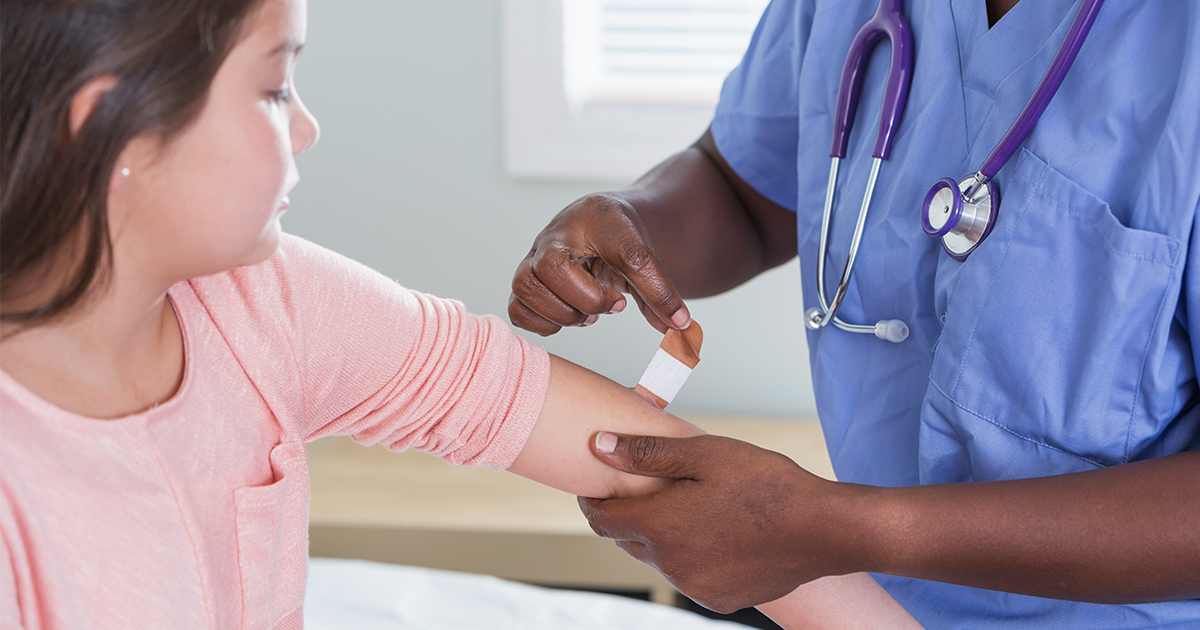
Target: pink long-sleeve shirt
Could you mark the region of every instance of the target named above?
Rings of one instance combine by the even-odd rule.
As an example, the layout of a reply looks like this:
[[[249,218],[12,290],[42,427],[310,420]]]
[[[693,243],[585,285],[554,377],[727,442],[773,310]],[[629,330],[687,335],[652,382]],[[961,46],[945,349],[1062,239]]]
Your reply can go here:
[[[184,333],[186,365],[181,388],[170,400],[148,411],[111,421],[70,414],[35,396],[5,373],[0,377],[0,628],[301,628],[306,567],[309,490],[304,443],[323,436],[348,434],[364,444],[381,443],[394,451],[416,448],[461,465],[507,468],[520,452],[540,412],[550,374],[546,352],[512,334],[499,318],[469,315],[461,304],[406,290],[371,270],[298,238],[286,236],[278,252],[266,263],[179,283],[168,292]]]

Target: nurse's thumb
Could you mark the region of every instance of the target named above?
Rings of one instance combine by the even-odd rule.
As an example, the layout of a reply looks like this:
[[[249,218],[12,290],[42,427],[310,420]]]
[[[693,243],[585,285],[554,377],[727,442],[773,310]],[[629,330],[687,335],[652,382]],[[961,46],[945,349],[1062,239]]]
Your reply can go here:
[[[683,438],[673,438],[657,436],[633,436],[599,431],[592,442],[596,456],[611,467],[635,475],[677,479],[693,478],[697,476],[702,461],[700,443],[706,436]]]

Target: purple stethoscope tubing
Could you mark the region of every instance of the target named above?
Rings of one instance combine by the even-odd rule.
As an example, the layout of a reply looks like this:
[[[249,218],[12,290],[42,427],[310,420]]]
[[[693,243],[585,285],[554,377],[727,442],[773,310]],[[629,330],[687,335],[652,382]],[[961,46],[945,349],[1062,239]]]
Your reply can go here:
[[[964,261],[991,232],[996,220],[999,206],[998,188],[992,180],[1012,157],[1031,132],[1058,90],[1082,47],[1103,3],[1103,0],[1083,0],[1055,55],[1033,94],[1015,121],[985,160],[978,172],[959,183],[960,198],[953,200],[954,212],[942,229],[932,230],[930,214],[938,210],[930,205],[939,188],[943,188],[944,181],[939,181],[926,197],[922,207],[922,226],[931,237],[941,238],[945,251],[956,260]],[[959,210],[963,205],[970,206],[973,220],[966,226],[958,224]]]
[[[835,316],[849,287],[849,279],[858,250],[881,162],[889,157],[892,143],[905,107],[913,73],[913,37],[911,27],[903,17],[900,0],[880,0],[873,15],[854,36],[841,74],[834,118],[834,130],[830,154],[831,166],[824,207],[817,265],[819,306],[805,311],[806,326],[814,330],[833,324],[840,329],[851,332],[875,334],[878,338],[898,343],[907,338],[908,326],[899,320],[882,320],[874,325],[860,325],[848,323]],[[886,36],[891,46],[890,66],[886,83],[871,171],[851,242],[847,259],[833,299],[827,301],[824,279],[830,220],[839,162],[845,157],[850,133],[862,88],[867,63],[874,48]]]
[[[891,59],[880,116],[879,129],[872,157],[885,160],[889,157],[893,139],[905,107],[913,73],[913,31],[901,13],[901,0],[880,0],[874,15],[862,26],[853,39],[841,75],[838,92],[830,157],[844,158],[861,91],[867,63],[875,46],[886,36],[892,46]]]
[[[991,180],[1011,158],[1030,133],[1056,93],[1080,50],[1100,10],[1103,0],[1084,0],[1054,58],[1032,96],[1016,120],[999,143],[994,148],[978,172]]]

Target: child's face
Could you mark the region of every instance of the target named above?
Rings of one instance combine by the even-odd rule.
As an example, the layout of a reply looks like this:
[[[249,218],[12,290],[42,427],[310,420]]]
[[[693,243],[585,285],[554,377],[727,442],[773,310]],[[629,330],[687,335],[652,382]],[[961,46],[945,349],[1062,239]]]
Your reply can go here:
[[[306,0],[264,0],[243,40],[235,46],[217,73],[202,111],[197,119],[165,147],[153,138],[137,138],[125,149],[115,171],[109,197],[111,231],[119,265],[125,253],[133,265],[168,283],[264,261],[274,252],[280,240],[280,218],[287,206],[287,196],[300,180],[293,156],[317,142],[318,124],[299,99],[292,79],[297,53],[306,36]]]

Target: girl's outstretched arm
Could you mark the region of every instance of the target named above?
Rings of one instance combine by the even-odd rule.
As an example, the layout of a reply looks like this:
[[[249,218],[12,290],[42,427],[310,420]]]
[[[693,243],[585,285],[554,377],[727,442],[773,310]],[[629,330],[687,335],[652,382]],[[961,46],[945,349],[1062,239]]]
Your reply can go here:
[[[703,434],[699,428],[648,403],[632,390],[552,354],[550,383],[540,417],[525,447],[509,471],[572,494],[596,498],[628,497],[653,492],[668,484],[669,480],[632,475],[609,467],[594,456],[590,448],[599,431],[630,434],[681,437]],[[913,629],[922,627],[868,575],[862,573],[820,579],[802,586],[783,598],[760,606],[760,610],[786,629],[886,628]]]
[[[756,607],[786,630],[851,630],[865,628],[877,628],[891,630],[919,630],[923,627],[867,573],[854,573],[841,576],[829,576],[802,585],[782,598]]]
[[[550,382],[540,416],[523,450],[508,470],[538,482],[575,495],[596,498],[628,497],[648,493],[663,487],[667,482],[659,479],[628,474],[610,467],[596,458],[589,448],[599,431],[683,437],[704,434],[699,428],[646,402],[632,390],[557,356],[551,355]]]

